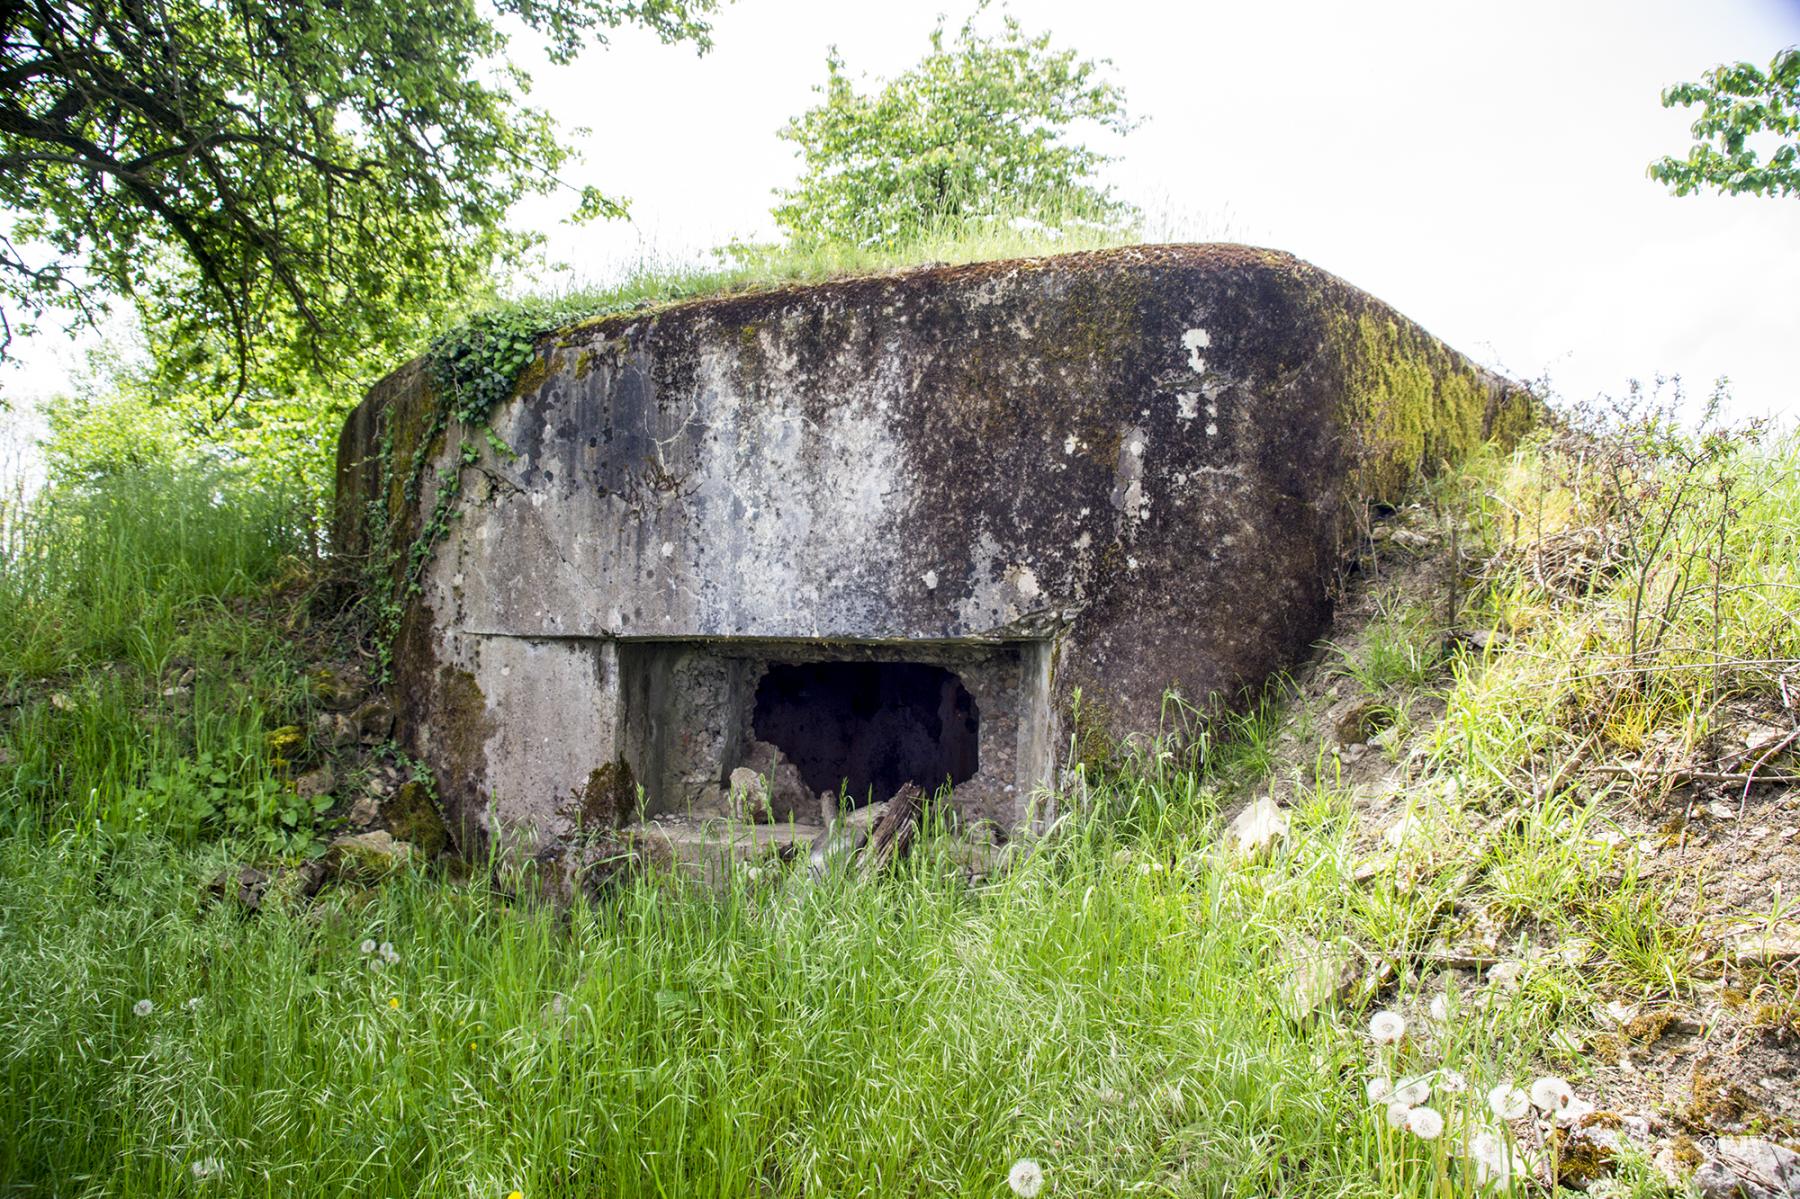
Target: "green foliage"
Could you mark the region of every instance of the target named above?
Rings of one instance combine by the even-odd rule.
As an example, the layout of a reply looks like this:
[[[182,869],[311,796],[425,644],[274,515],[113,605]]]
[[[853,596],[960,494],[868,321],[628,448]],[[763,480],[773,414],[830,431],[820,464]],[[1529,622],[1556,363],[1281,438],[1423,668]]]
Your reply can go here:
[[[1339,659],[1327,667],[1331,673],[1354,681],[1368,694],[1379,697],[1395,686],[1420,686],[1434,674],[1441,664],[1443,638],[1441,630],[1433,626],[1430,614],[1415,606],[1404,606],[1394,610],[1381,611],[1363,632],[1359,644],[1352,646],[1327,645]]]
[[[286,784],[286,769],[270,759],[265,742],[269,729],[294,723],[306,705],[303,669],[292,635],[260,607],[309,546],[305,525],[290,494],[267,491],[218,468],[180,471],[158,464],[95,478],[82,486],[54,485],[5,528],[0,551],[0,828],[37,824],[149,830],[185,839],[226,832],[270,850],[301,851],[316,830],[316,803],[300,800]]]
[[[1709,187],[1727,193],[1772,196],[1800,195],[1800,47],[1789,47],[1775,54],[1766,72],[1747,62],[1721,65],[1705,72],[1700,83],[1681,83],[1663,91],[1664,107],[1701,105],[1703,109],[1690,128],[1695,141],[1684,160],[1668,155],[1648,167],[1650,177],[1668,185],[1676,195],[1687,195]]]
[[[213,398],[168,385],[155,365],[114,359],[93,365],[74,392],[41,403],[49,433],[41,444],[51,480],[75,489],[151,467],[180,472],[225,471],[261,490],[291,494],[320,529],[326,521],[332,483],[336,442],[351,397],[341,392],[322,393],[303,388],[283,398],[270,394],[217,418]]]
[[[304,799],[278,779],[267,774],[249,773],[208,752],[189,759],[178,759],[150,772],[144,784],[128,791],[120,814],[137,827],[163,832],[175,839],[191,840],[203,833],[228,833],[256,853],[279,854],[303,851],[311,845],[314,821],[335,803],[329,794]]]
[[[946,46],[943,18],[930,36],[931,50],[918,64],[865,95],[856,90],[836,49],[829,54],[822,102],[793,119],[780,135],[797,146],[805,169],[799,182],[772,211],[778,226],[795,242],[890,247],[901,245],[944,226],[1023,219],[1053,226],[1087,222],[1108,226],[1125,225],[1134,213],[1092,181],[1107,158],[1073,138],[1081,124],[1122,133],[1130,129],[1121,88],[1101,77],[1104,63],[1052,48],[1049,34],[1029,34],[1008,14],[998,35],[983,35],[974,27],[984,3]]]
[[[418,341],[427,323],[484,282],[490,263],[528,244],[502,222],[514,200],[557,186],[556,171],[571,155],[547,115],[522,103],[529,79],[503,63],[513,21],[548,39],[553,59],[567,62],[584,41],[625,23],[644,25],[666,41],[706,42],[712,0],[503,0],[488,10],[467,0],[298,0],[249,8],[215,0],[180,0],[149,6],[110,0],[32,0],[0,10],[0,65],[8,84],[0,108],[0,206],[11,211],[0,252],[0,298],[28,320],[55,306],[89,317],[110,296],[129,297],[141,313],[158,361],[170,375],[231,402],[260,387],[295,395],[292,379],[343,379],[366,354],[386,359]],[[583,194],[582,215],[613,215],[621,207],[596,194]]]

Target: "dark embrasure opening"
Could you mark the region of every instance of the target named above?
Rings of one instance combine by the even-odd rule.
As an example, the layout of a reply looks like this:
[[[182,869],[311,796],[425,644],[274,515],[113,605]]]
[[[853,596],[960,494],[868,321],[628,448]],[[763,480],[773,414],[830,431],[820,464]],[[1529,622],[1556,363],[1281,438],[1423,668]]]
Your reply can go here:
[[[947,782],[956,785],[977,772],[979,713],[975,701],[956,674],[941,667],[922,663],[836,661],[770,664],[757,689],[752,726],[757,739],[778,745],[811,790],[837,792],[841,785],[852,804],[885,800],[910,781],[929,794]]]

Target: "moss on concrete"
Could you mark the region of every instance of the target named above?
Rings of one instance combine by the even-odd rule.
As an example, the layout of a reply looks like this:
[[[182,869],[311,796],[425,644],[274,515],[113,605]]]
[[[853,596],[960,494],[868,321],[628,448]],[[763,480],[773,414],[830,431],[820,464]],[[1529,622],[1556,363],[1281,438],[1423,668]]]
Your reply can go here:
[[[413,844],[427,859],[434,858],[445,849],[448,843],[447,827],[426,784],[415,780],[401,786],[383,808],[383,812],[394,838]]]
[[[589,832],[616,828],[632,815],[636,799],[636,784],[631,770],[625,758],[621,757],[592,770],[582,794],[578,817],[580,829]]]
[[[1345,413],[1353,438],[1363,499],[1394,504],[1412,481],[1472,452],[1482,442],[1488,402],[1487,384],[1473,369],[1453,361],[1436,343],[1427,343],[1415,326],[1403,326],[1393,317],[1366,312],[1337,321],[1332,335],[1343,340],[1346,385]]]

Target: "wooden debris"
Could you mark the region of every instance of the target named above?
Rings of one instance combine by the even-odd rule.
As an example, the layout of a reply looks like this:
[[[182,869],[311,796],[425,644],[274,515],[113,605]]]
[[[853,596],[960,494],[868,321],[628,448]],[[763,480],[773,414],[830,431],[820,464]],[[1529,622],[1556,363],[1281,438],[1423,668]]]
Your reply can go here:
[[[916,784],[907,783],[888,801],[870,829],[868,840],[862,851],[861,864],[865,873],[877,873],[905,855],[914,840],[923,808],[922,792]]]

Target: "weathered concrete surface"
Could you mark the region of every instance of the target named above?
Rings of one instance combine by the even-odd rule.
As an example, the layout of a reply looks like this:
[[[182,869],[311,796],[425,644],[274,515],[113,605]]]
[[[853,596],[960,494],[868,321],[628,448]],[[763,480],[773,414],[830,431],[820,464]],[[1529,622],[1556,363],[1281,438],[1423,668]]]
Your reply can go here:
[[[409,601],[396,656],[401,739],[436,770],[450,821],[466,851],[501,827],[525,849],[552,847],[580,825],[617,819],[651,777],[662,792],[676,767],[723,802],[734,756],[750,741],[746,698],[767,661],[860,656],[957,664],[981,708],[980,772],[958,789],[958,806],[1007,826],[1029,818],[1032,791],[1078,746],[1157,731],[1166,687],[1198,704],[1230,695],[1301,656],[1329,618],[1331,581],[1370,502],[1494,436],[1512,437],[1536,416],[1525,394],[1477,368],[1369,295],[1285,254],[1237,246],[1164,246],[934,269],[689,303],[596,321],[545,338],[517,394],[491,417],[516,459],[479,440],[478,461],[460,467],[461,430],[426,447],[436,468],[461,471],[460,511]],[[381,382],[347,422],[339,453],[338,545],[347,555],[405,547],[427,521],[437,484],[410,499],[380,460],[409,461],[439,400],[418,363]],[[702,800],[649,793],[651,811]]]

